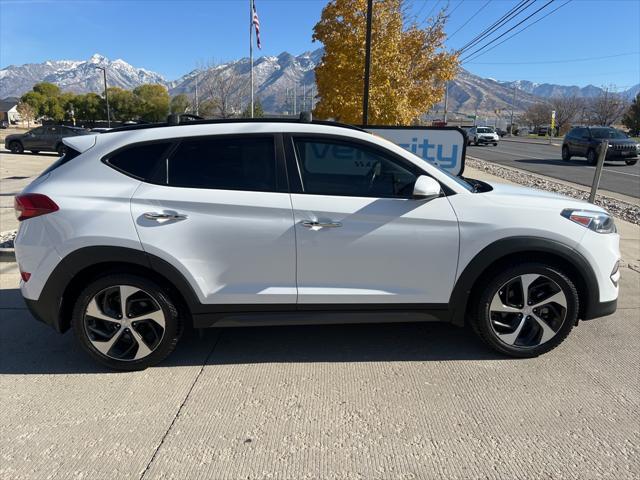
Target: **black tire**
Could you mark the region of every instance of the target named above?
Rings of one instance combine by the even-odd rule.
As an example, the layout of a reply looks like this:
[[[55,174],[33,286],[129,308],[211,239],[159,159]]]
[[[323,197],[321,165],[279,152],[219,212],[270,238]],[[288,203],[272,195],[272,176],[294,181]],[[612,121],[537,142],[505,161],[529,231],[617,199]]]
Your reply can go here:
[[[497,147],[498,145],[498,143],[493,143],[493,146]]]
[[[579,297],[575,286],[571,280],[562,270],[551,264],[526,262],[510,265],[491,274],[489,280],[479,293],[473,306],[472,326],[481,339],[488,345],[497,351],[513,357],[530,358],[546,353],[558,346],[569,334],[576,322],[579,308]],[[536,329],[541,330],[537,322],[526,317],[523,327],[515,337],[513,344],[506,344],[496,333],[490,311],[493,299],[510,280],[525,274],[536,274],[551,280],[564,293],[566,300],[566,307],[561,324],[551,329],[555,333],[553,337],[543,343],[535,345],[516,345],[521,335],[527,337],[529,332],[536,333]]]
[[[175,348],[182,332],[182,322],[175,303],[169,296],[166,291],[154,282],[143,277],[129,274],[111,274],[92,280],[76,299],[72,314],[72,327],[80,345],[94,360],[110,369],[124,371],[142,370],[159,363],[169,355]],[[131,286],[142,291],[154,300],[164,316],[164,328],[160,340],[150,348],[145,340],[144,344],[152,351],[148,355],[139,359],[117,359],[100,352],[94,345],[89,329],[93,328],[96,324],[95,320],[90,320],[91,316],[85,314],[90,302],[97,296],[120,286]],[[115,340],[114,347],[122,341],[136,347],[134,353],[140,348],[138,343],[130,339],[134,338],[125,327],[121,332],[119,326],[111,336],[120,335],[121,339]],[[145,335],[144,331],[139,331],[137,326],[136,333],[140,336]],[[112,353],[113,348],[106,353]],[[135,323],[130,328],[134,329]],[[130,346],[127,351],[131,350]]]
[[[24,151],[23,145],[18,141],[12,141],[9,145],[9,149],[12,153],[19,154],[23,153]]]
[[[475,141],[474,139],[474,144],[475,146],[479,146],[479,143],[477,139]]]
[[[625,164],[631,166],[637,164],[637,160],[625,160]]]
[[[65,154],[66,152],[66,146],[63,144],[59,144],[56,148],[56,152],[61,156]]]
[[[562,160],[565,161],[569,161],[571,160],[571,156],[569,148],[566,145],[562,147]]]
[[[597,163],[598,158],[595,150],[594,149],[590,149],[587,153],[587,161],[589,165],[595,166]]]
[[[38,154],[41,152],[38,150],[31,150],[31,153],[34,154]]]

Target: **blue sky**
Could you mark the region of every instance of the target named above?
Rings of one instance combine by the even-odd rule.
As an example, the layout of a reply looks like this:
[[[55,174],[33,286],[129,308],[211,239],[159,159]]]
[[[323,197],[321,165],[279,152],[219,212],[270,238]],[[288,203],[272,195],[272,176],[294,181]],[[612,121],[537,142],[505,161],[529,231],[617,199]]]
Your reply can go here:
[[[0,0],[0,66],[37,62],[49,59],[87,59],[94,53],[101,53],[112,59],[121,58],[134,65],[159,72],[168,79],[174,79],[191,70],[200,62],[235,59],[247,55],[248,0]],[[463,66],[477,75],[504,80],[525,79],[543,83],[613,85],[624,89],[640,82],[640,0],[572,0],[556,12],[484,55]],[[276,55],[285,50],[296,54],[321,46],[311,41],[312,28],[319,18],[326,0],[256,0],[262,27],[263,50],[257,54]],[[453,36],[446,42],[449,48],[460,48],[516,4],[516,0],[493,0],[478,13],[486,0],[449,0],[451,16],[446,29]],[[420,20],[447,4],[447,0],[409,0],[411,10]],[[537,15],[535,19],[563,4],[567,0],[556,0]],[[536,4],[518,18],[523,18],[549,1],[536,0]]]

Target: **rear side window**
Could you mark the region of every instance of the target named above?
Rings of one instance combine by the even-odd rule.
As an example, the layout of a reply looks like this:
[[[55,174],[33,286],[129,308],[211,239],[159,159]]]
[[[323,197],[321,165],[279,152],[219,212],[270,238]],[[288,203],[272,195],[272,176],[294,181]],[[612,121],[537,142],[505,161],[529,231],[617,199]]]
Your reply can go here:
[[[173,142],[159,142],[154,143],[134,145],[118,151],[108,157],[106,161],[109,165],[126,174],[145,181],[153,181],[154,175],[166,160],[166,156]],[[161,181],[165,180],[162,177]]]
[[[167,179],[170,186],[180,187],[257,191],[276,191],[276,157],[273,137],[248,137],[231,137],[183,139],[168,161]]]

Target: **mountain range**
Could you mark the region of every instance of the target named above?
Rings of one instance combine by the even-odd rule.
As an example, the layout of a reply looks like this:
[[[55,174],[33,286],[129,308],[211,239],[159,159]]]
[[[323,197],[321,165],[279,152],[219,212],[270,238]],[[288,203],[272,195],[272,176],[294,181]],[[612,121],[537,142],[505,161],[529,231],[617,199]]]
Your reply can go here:
[[[177,79],[169,81],[153,71],[133,66],[121,59],[110,60],[98,53],[87,60],[53,60],[37,64],[11,65],[0,69],[0,97],[19,96],[30,90],[35,83],[45,81],[59,85],[62,90],[78,93],[95,92],[100,93],[103,89],[103,77],[101,67],[107,67],[108,85],[131,89],[145,83],[157,83],[165,85],[172,96],[181,93],[194,94],[196,82],[206,78],[208,70],[194,70]],[[448,110],[468,113],[491,114],[497,110],[507,110],[511,108],[515,89],[515,110],[520,111],[541,99],[558,96],[574,96],[592,98],[603,92],[601,88],[591,85],[584,87],[549,84],[539,84],[525,80],[511,81],[500,81],[475,75],[462,68],[456,79],[449,83],[448,100]],[[317,50],[296,55],[284,52],[277,56],[264,56],[254,60],[256,95],[261,101],[265,111],[275,113],[293,109],[294,97],[297,110],[310,109],[315,86],[314,67],[321,60],[323,49]],[[244,58],[216,66],[216,69],[227,70],[249,82],[249,58]],[[620,93],[626,98],[632,99],[640,90],[640,84]],[[434,109],[442,109],[442,104]]]

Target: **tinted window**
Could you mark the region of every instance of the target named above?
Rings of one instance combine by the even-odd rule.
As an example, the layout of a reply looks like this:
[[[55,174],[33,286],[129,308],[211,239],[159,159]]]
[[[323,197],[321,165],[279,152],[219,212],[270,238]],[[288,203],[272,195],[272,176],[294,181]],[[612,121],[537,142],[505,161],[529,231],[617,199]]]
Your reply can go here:
[[[107,159],[107,163],[129,175],[145,180],[150,181],[158,168],[166,158],[166,154],[171,144],[170,142],[160,142],[147,144],[135,145],[116,152]]]
[[[416,179],[415,175],[397,162],[385,156],[376,150],[358,145],[343,142],[297,139],[295,145],[305,193],[315,194],[375,197],[411,197]]]
[[[58,135],[60,132],[60,127],[54,126],[48,126],[47,129],[46,133],[52,135]]]
[[[621,139],[628,138],[624,133],[617,130],[613,128],[591,128],[591,134],[594,138],[601,139]]]
[[[276,191],[276,159],[273,137],[233,137],[186,139],[182,141],[169,160],[167,178],[170,186],[201,188],[255,191]]]
[[[44,134],[45,131],[44,127],[39,127],[30,131],[29,133],[36,135],[40,135]]]

